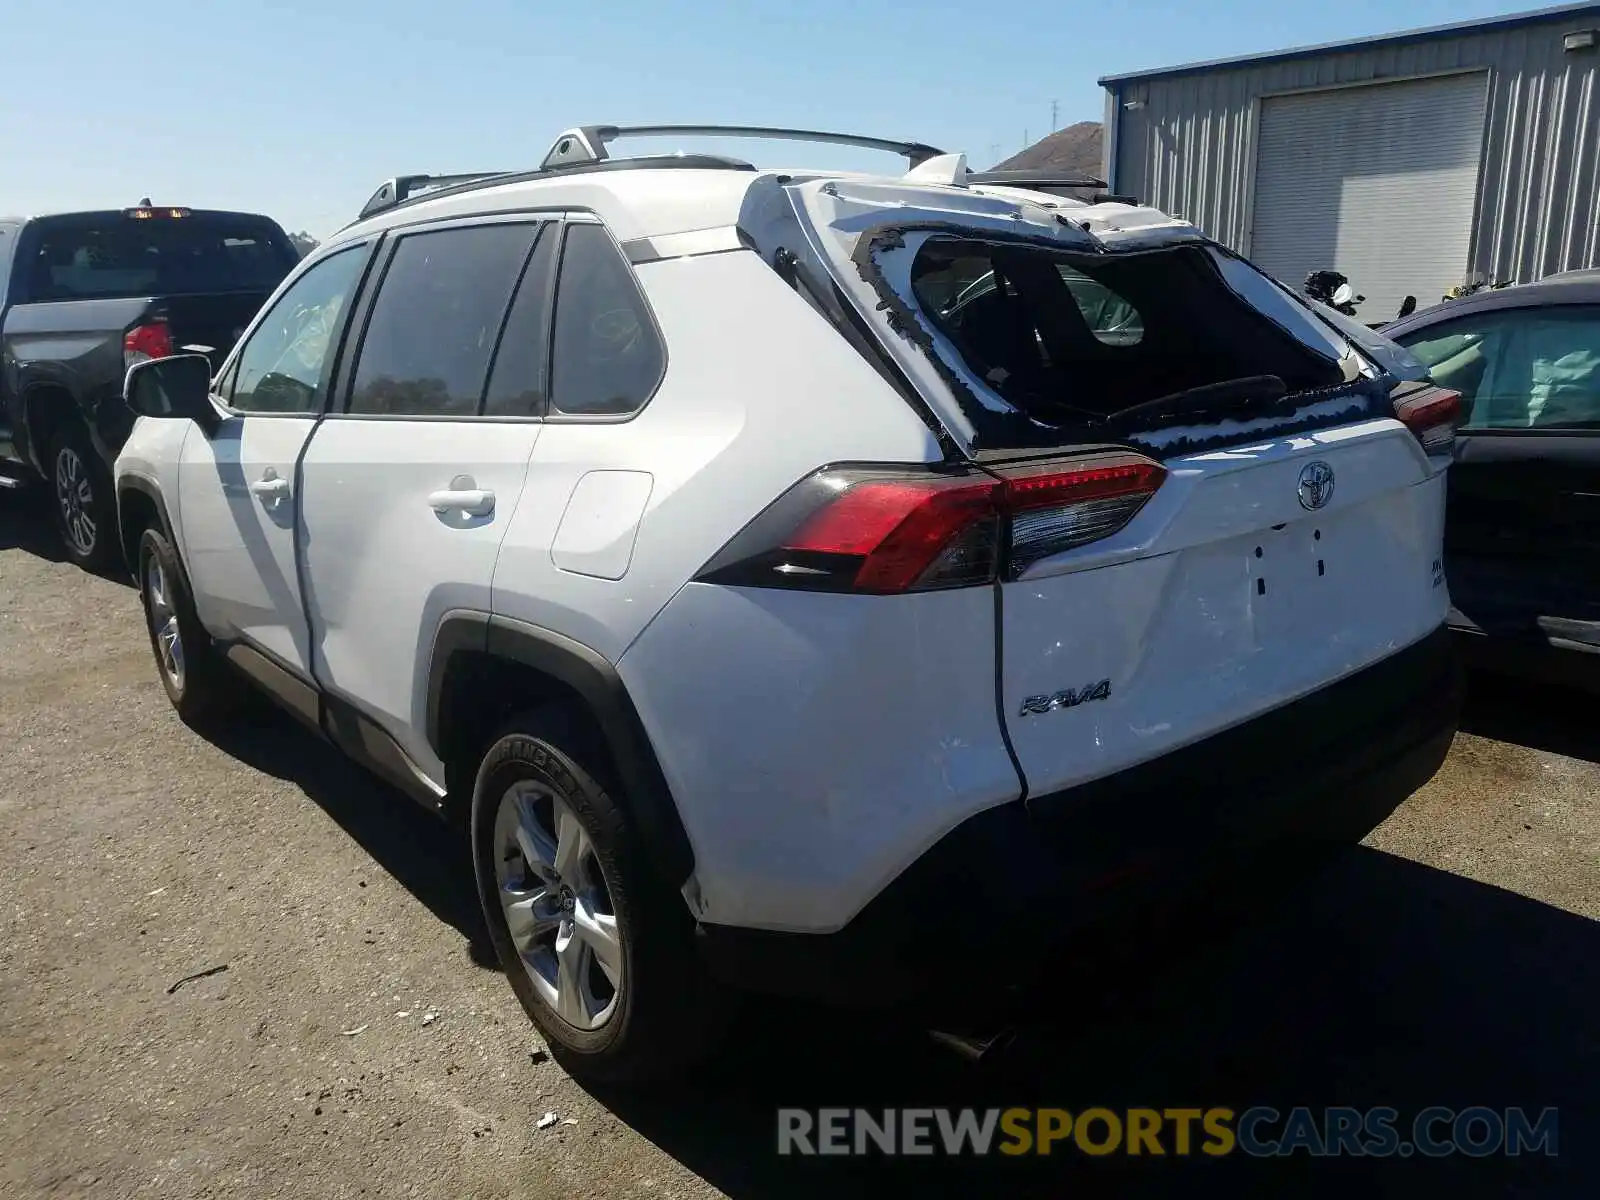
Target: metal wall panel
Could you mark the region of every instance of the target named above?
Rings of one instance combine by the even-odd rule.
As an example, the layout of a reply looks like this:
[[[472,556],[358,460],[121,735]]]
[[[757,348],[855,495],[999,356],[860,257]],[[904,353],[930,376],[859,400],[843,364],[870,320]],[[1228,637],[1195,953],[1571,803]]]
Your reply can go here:
[[[1600,26],[1600,8],[1593,18],[1571,13],[1537,24],[1398,43],[1113,83],[1120,124],[1114,188],[1191,220],[1225,244],[1249,254],[1261,99],[1276,94],[1481,69],[1489,72],[1483,156],[1471,242],[1470,270],[1523,283],[1557,271],[1600,265],[1600,53],[1563,51],[1562,35],[1569,30]]]
[[[1408,81],[1379,83],[1269,97],[1262,101],[1250,256],[1265,270],[1294,285],[1311,271],[1330,268],[1343,272],[1367,299],[1361,313],[1367,321],[1393,317],[1407,294],[1432,300],[1460,281],[1467,271],[1483,147],[1486,74],[1474,71]]]

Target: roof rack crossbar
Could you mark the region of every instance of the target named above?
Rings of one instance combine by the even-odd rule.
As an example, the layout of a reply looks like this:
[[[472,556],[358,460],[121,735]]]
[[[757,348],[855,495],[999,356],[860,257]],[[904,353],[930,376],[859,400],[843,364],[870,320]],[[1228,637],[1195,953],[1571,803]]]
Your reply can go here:
[[[387,181],[376,190],[360,211],[358,219],[363,219],[396,206],[423,189],[448,186],[481,180],[511,173],[506,171],[486,171],[442,175],[414,174],[394,177]]]
[[[635,126],[591,125],[570,129],[559,136],[541,164],[542,170],[584,162],[596,162],[609,158],[607,144],[620,138],[686,135],[803,141],[853,146],[895,153],[906,157],[913,168],[943,152],[927,144],[832,132],[773,127],[718,125],[668,124]]]

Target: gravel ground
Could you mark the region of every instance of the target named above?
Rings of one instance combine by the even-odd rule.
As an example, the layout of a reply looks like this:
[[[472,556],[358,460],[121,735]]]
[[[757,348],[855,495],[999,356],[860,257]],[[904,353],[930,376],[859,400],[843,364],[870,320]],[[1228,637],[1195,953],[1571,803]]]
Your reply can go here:
[[[0,493],[0,1145],[0,1196],[757,1196],[878,1193],[904,1173],[922,1191],[1023,1194],[1115,1180],[1119,1193],[1191,1194],[1201,1169],[1239,1195],[1296,1193],[1569,1196],[1600,1194],[1594,1143],[1600,1061],[1600,751],[1592,700],[1535,689],[1476,685],[1466,727],[1442,772],[1367,841],[1324,871],[1275,892],[1245,921],[1170,937],[1054,1000],[997,1061],[977,1068],[936,1047],[912,1025],[764,1005],[746,1016],[739,1051],[661,1094],[604,1096],[578,1087],[545,1054],[487,954],[462,851],[440,824],[267,711],[214,744],[180,726],[158,686],[131,588],[59,563],[36,500]],[[779,1160],[772,1152],[777,1104],[1237,1105],[1562,1106],[1560,1157],[1366,1163],[1057,1159],[1054,1167]],[[951,947],[957,981],[981,969],[981,947]]]

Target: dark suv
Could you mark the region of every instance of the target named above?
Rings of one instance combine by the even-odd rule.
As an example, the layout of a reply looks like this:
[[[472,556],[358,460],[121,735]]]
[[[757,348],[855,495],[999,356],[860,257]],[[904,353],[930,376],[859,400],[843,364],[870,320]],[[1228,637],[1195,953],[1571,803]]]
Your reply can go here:
[[[282,228],[265,216],[144,204],[133,208],[0,221],[0,489],[15,489],[44,478],[55,490],[53,510],[69,558],[95,570],[119,562],[110,468],[131,427],[132,417],[120,398],[128,366],[185,348],[202,350],[219,363],[260,306],[300,257]]]

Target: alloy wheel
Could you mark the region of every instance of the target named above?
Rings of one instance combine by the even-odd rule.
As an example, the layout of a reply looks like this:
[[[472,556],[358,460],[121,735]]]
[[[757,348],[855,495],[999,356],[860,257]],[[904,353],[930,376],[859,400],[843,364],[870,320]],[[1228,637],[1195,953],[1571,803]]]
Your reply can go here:
[[[605,1025],[615,1013],[625,985],[623,941],[608,882],[591,837],[571,808],[545,785],[523,779],[504,792],[497,809],[494,836],[497,890],[508,931],[523,967],[538,995],[557,1016],[578,1030],[593,1031]]]
[[[68,445],[58,449],[55,465],[56,496],[63,520],[63,528],[74,549],[81,555],[86,557],[92,554],[96,548],[97,526],[89,511],[94,497],[86,466],[77,451]]]
[[[168,579],[158,558],[152,554],[148,559],[144,575],[144,592],[149,624],[161,668],[175,689],[181,693],[185,677],[185,658],[180,626],[172,604]]]

